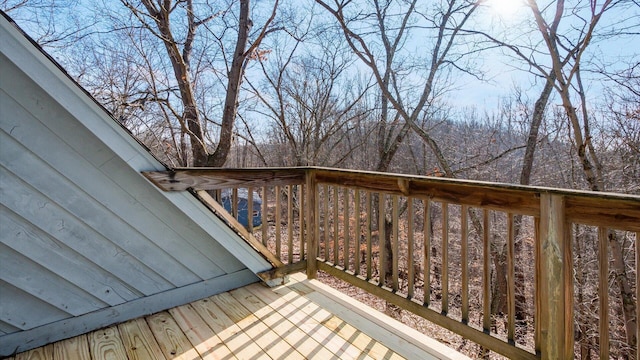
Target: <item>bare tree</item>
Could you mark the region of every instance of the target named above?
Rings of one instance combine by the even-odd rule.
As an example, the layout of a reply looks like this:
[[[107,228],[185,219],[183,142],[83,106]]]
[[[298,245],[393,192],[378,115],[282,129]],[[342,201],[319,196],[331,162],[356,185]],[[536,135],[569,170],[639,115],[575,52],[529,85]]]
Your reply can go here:
[[[226,9],[200,16],[196,15],[197,9],[192,0],[180,1],[174,3],[170,0],[143,0],[138,4],[125,0],[121,0],[122,4],[127,7],[143,27],[161,41],[170,60],[175,81],[179,90],[182,111],[174,114],[180,123],[181,131],[189,136],[193,166],[223,166],[229,154],[232,141],[234,123],[237,112],[238,95],[247,62],[256,56],[260,43],[268,32],[272,30],[270,26],[275,19],[278,0],[274,2],[271,15],[253,41],[249,43],[249,38],[253,24],[250,18],[250,0],[243,0],[239,2],[237,33],[235,48],[230,58],[226,76],[227,82],[225,99],[220,124],[220,133],[216,148],[213,152],[209,151],[206,139],[208,138],[207,129],[199,109],[194,87],[196,80],[192,71],[192,57],[198,31],[210,21],[230,9]],[[175,17],[183,17],[182,27],[174,25]]]
[[[336,40],[334,34],[321,28],[309,31],[315,19],[310,18],[304,30],[290,38],[290,44],[285,40],[279,41],[273,47],[268,60],[264,59],[260,61],[263,78],[262,84],[256,84],[252,81],[247,81],[260,105],[253,110],[263,118],[271,120],[271,139],[277,139],[288,148],[286,157],[282,152],[278,152],[282,160],[291,159],[278,165],[301,166],[315,165],[328,166],[341,166],[367,138],[354,138],[350,132],[364,119],[370,111],[363,103],[370,86],[361,82],[358,75],[346,71],[352,68],[353,60],[342,42]],[[304,40],[304,50],[300,46]]]

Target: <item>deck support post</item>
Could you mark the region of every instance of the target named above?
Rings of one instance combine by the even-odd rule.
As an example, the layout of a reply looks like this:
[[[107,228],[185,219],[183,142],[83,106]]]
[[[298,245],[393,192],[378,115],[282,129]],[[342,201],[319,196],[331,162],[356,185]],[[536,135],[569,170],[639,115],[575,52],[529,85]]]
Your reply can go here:
[[[316,213],[318,208],[317,203],[317,183],[315,170],[307,170],[305,175],[306,179],[306,194],[307,198],[305,210],[307,214],[306,222],[307,242],[307,267],[306,271],[308,279],[315,279],[317,276],[317,260],[319,243],[318,238],[318,214]]]
[[[541,271],[539,294],[540,304],[535,305],[541,307],[541,325],[541,359],[573,359],[573,295],[572,246],[569,234],[570,228],[566,223],[565,218],[564,196],[554,194],[542,193],[540,197],[540,236],[541,246],[540,257],[536,260],[539,264]]]

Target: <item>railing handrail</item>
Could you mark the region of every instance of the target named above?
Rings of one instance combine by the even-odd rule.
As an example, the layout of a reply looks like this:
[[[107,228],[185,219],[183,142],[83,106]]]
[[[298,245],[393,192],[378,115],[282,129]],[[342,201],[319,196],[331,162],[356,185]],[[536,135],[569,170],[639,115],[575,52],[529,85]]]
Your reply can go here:
[[[567,189],[435,177],[319,167],[226,168],[204,168],[175,168],[170,170],[143,172],[145,176],[157,186],[165,191],[204,190],[217,190],[232,187],[253,187],[304,184],[308,174],[313,174],[318,184],[331,184],[399,195],[430,198],[439,201],[449,201],[464,205],[480,207],[539,217],[540,213],[540,194],[560,195],[565,198],[565,214],[567,221],[596,226],[614,226],[619,230],[640,231],[640,195]]]
[[[528,192],[547,193],[568,196],[583,196],[593,198],[614,198],[620,200],[640,201],[640,195],[611,192],[592,191],[507,183],[418,175],[360,170],[310,166],[302,167],[259,167],[237,168],[195,167],[178,167],[163,171],[145,171],[141,173],[159,187],[166,191],[182,191],[192,187],[198,190],[213,190],[226,188],[237,183],[243,186],[251,185],[256,188],[261,183],[268,182],[268,185],[277,185],[279,180],[284,184],[303,184],[307,172],[312,171],[321,174],[372,176],[386,178],[400,178],[408,180],[425,181],[440,184],[467,185],[475,188],[498,189]],[[193,183],[185,182],[186,179],[206,179],[208,175],[230,179],[230,183],[209,183],[205,181],[193,180]],[[176,182],[168,182],[172,178]],[[378,189],[371,186],[372,191]],[[402,193],[398,187],[398,193]]]
[[[145,176],[157,186],[166,191],[185,191],[218,190],[226,188],[251,188],[288,186],[290,195],[292,186],[302,186],[306,189],[300,199],[300,224],[304,226],[300,231],[300,255],[297,263],[293,263],[289,254],[289,264],[272,272],[277,275],[287,271],[299,271],[306,267],[307,277],[314,278],[320,269],[395,303],[461,335],[466,334],[471,339],[505,355],[526,358],[558,359],[573,357],[573,265],[571,240],[567,237],[572,223],[600,227],[599,242],[604,243],[606,229],[630,231],[640,235],[640,195],[575,190],[412,175],[315,167],[278,168],[177,168],[166,171],[143,172]],[[354,193],[365,192],[391,195],[394,200],[394,216],[397,223],[397,195],[411,199],[424,199],[426,204],[433,202],[461,205],[463,209],[471,207],[502,212],[510,216],[525,215],[535,218],[536,237],[535,246],[536,298],[535,302],[536,320],[536,354],[495,338],[486,336],[483,332],[469,327],[404,297],[387,295],[398,289],[384,289],[384,279],[375,284],[356,273],[349,273],[329,259],[322,260],[319,254],[320,211],[316,203],[322,187],[326,203],[328,186],[344,188],[343,198],[348,200],[347,191]],[[349,214],[345,209],[343,222],[347,232]],[[349,246],[348,235],[344,235],[344,248]],[[605,330],[608,321],[601,321],[601,332]],[[334,255],[337,260],[337,240],[334,240]],[[606,250],[601,257],[601,262],[607,263]],[[332,195],[333,201],[337,201],[338,193],[336,189]],[[332,219],[338,217],[337,204]],[[397,283],[397,268],[394,268],[394,278]],[[392,237],[397,240],[397,226]],[[606,271],[604,271],[605,280],[601,280],[606,288]],[[636,244],[636,260],[640,247]],[[381,246],[379,257],[385,251]],[[328,217],[325,204],[324,216]],[[603,297],[607,290],[600,290]],[[349,255],[344,249],[344,258]],[[325,238],[325,252],[328,245]]]

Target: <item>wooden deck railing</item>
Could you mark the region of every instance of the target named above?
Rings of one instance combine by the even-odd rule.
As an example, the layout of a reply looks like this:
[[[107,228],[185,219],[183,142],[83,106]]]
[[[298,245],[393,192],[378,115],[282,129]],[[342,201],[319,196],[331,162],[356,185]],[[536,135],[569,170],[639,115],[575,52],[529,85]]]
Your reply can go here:
[[[423,177],[316,168],[256,169],[190,169],[145,173],[148,178],[166,191],[196,191],[247,188],[249,194],[259,193],[262,201],[262,226],[256,230],[249,221],[246,234],[276,267],[263,277],[277,277],[292,271],[306,270],[311,279],[320,270],[380,297],[388,303],[421,316],[490,350],[512,358],[551,359],[571,358],[575,351],[574,330],[575,285],[574,248],[581,245],[578,228],[596,233],[598,266],[597,311],[598,325],[590,324],[597,337],[599,357],[609,357],[609,289],[613,281],[609,275],[608,236],[626,236],[634,241],[635,294],[635,332],[639,334],[637,317],[640,216],[640,196],[584,192]]]

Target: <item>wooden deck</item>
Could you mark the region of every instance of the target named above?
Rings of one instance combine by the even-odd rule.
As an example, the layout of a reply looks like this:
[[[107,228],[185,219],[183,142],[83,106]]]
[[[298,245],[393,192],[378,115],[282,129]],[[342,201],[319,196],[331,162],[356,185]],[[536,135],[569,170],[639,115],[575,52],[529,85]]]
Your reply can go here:
[[[308,280],[301,274],[295,274],[288,285],[270,289],[258,283],[175,308],[19,354],[9,359],[93,359],[182,359],[186,360],[203,359],[432,359],[465,358],[460,354],[404,325],[314,280]]]

